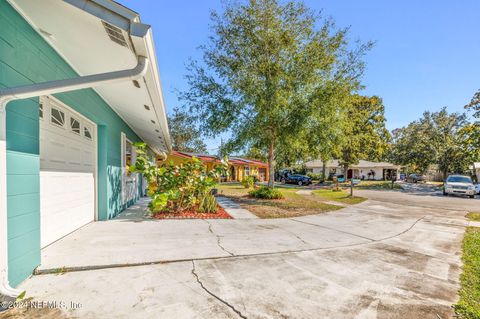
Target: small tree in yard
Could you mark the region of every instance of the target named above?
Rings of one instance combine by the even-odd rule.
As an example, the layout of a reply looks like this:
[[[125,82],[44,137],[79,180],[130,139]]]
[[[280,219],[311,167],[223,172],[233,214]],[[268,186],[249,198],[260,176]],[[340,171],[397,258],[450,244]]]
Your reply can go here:
[[[339,155],[340,164],[343,165],[345,177],[347,176],[349,166],[353,164],[357,164],[360,159],[373,160],[379,160],[385,155],[391,136],[385,125],[384,107],[380,98],[375,96],[369,97],[357,95],[353,95],[347,109],[345,121],[343,121],[343,132],[339,151]]]
[[[270,172],[269,187],[274,185],[274,167],[277,150],[292,138],[299,137],[313,119],[325,108],[339,108],[331,100],[360,88],[359,78],[363,71],[362,57],[372,44],[359,45],[350,51],[347,39],[347,29],[336,29],[332,20],[323,20],[300,2],[282,2],[275,0],[250,0],[245,2],[227,1],[223,13],[212,12],[212,34],[207,45],[203,47],[203,63],[191,62],[187,79],[190,87],[179,95],[197,115],[203,131],[211,137],[229,130],[232,137],[223,145],[228,151],[237,151],[253,146],[260,148],[266,153]]]

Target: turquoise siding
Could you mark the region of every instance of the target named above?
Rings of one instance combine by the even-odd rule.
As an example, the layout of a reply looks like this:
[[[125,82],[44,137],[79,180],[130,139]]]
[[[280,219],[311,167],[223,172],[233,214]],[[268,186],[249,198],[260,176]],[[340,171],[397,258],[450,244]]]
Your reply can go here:
[[[40,264],[39,141],[38,98],[10,102],[7,107],[7,184],[9,267],[9,280],[14,287],[31,274],[34,268]],[[6,87],[74,77],[78,75],[65,62],[29,25],[5,0],[0,0],[0,87]],[[139,141],[138,137],[105,102],[94,90],[86,89],[73,92],[57,94],[57,98],[94,122],[98,124],[98,213],[101,220],[112,218],[125,208],[121,203],[121,140],[120,133],[124,132],[131,141]]]

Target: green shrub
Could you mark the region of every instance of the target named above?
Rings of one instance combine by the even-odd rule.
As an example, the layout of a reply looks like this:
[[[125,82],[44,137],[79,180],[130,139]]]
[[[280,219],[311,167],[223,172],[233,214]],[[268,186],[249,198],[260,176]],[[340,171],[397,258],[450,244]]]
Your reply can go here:
[[[253,188],[253,187],[255,183],[255,177],[253,176],[246,176],[242,179],[241,184],[246,188]]]
[[[316,173],[308,172],[306,175],[314,180],[322,180],[323,178],[323,174],[321,173]]]
[[[227,173],[228,162],[224,160],[213,169],[207,172],[204,164],[198,159],[193,156],[191,160],[178,165],[172,163],[159,167],[151,162],[147,154],[145,143],[135,143],[137,154],[136,162],[128,168],[130,172],[139,173],[143,174],[148,182],[148,194],[152,199],[150,203],[150,209],[153,213],[162,212],[179,212],[192,209],[198,205],[203,205],[201,209],[210,210],[212,206],[212,199],[206,196],[216,184],[219,178]],[[202,200],[207,201],[202,204]]]
[[[217,210],[217,203],[216,199],[212,194],[208,193],[207,194],[200,198],[199,211],[201,213],[215,213]]]
[[[280,190],[272,188],[264,187],[260,187],[260,188],[249,191],[249,195],[256,198],[267,199],[283,199],[284,197]]]

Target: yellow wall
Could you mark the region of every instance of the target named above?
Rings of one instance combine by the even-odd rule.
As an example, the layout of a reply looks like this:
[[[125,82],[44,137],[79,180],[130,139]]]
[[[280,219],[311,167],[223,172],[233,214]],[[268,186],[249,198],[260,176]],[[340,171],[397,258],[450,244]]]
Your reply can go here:
[[[233,165],[235,169],[235,175],[236,175],[234,180],[240,181],[246,176],[245,173],[245,166],[247,165]],[[250,176],[253,175],[259,177],[260,177],[259,171],[259,167],[257,166],[250,166]],[[265,181],[269,180],[268,179],[268,169],[265,168]]]
[[[228,170],[230,174],[232,165],[235,170],[235,176],[229,176],[227,181],[240,181],[244,178],[245,174],[245,170],[244,169],[246,165],[230,164]],[[183,163],[191,159],[182,157],[172,154],[168,154],[166,161],[157,161],[157,164],[160,165],[163,163],[169,163],[173,162],[174,165],[178,165]],[[254,175],[259,177],[259,166],[250,166],[250,175]],[[205,163],[207,172],[211,170],[218,164],[211,162]],[[268,179],[268,170],[266,167],[265,181],[269,180]]]

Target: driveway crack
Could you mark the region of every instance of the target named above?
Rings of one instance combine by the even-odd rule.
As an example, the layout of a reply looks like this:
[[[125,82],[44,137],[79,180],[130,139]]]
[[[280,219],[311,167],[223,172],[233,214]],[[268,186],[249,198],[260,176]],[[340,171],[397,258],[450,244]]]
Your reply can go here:
[[[215,233],[214,233],[212,229],[212,225],[208,220],[204,219],[203,219],[209,226],[208,228],[211,234],[215,236],[217,240],[217,243],[218,247],[231,256],[235,256],[235,254],[234,254],[226,249],[226,248],[222,246],[221,241],[221,237]]]
[[[192,271],[191,271],[197,282],[201,287],[203,290],[216,299],[222,303],[227,306],[232,310],[240,317],[246,319],[248,318],[244,315],[232,305],[212,292],[208,289],[207,289],[199,278],[198,274],[196,272],[195,263],[192,259]]]
[[[368,240],[373,242],[376,240],[367,237],[352,233],[344,231],[329,227],[317,224],[307,222],[291,218],[291,220],[296,222],[305,224],[322,228],[339,232],[350,235]]]

